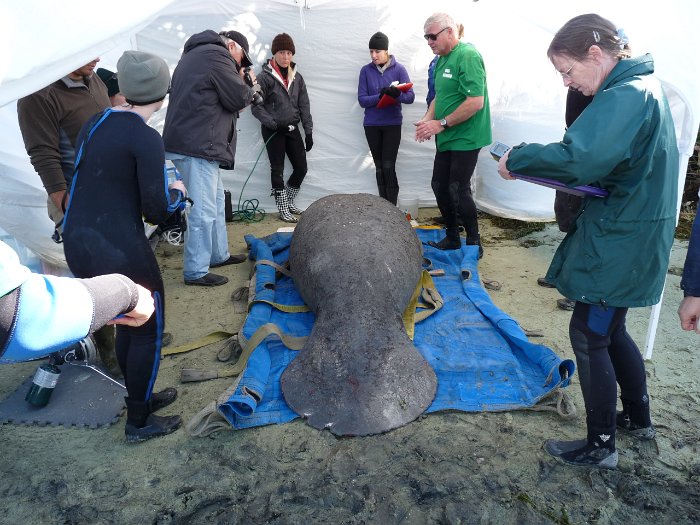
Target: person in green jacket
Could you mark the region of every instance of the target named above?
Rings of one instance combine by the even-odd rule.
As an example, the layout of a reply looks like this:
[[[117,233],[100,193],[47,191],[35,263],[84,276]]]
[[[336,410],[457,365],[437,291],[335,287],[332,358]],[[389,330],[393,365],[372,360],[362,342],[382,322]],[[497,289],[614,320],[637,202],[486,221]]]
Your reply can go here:
[[[628,308],[652,305],[660,300],[675,230],[679,158],[671,111],[659,81],[652,76],[654,65],[651,55],[632,58],[626,35],[611,22],[593,13],[572,18],[556,33],[546,53],[567,86],[595,98],[568,130],[560,142],[549,144],[519,144],[501,158],[497,171],[505,179],[514,179],[511,173],[548,178],[569,186],[596,185],[608,191],[606,198],[586,197],[581,214],[557,250],[546,276],[564,296],[576,301],[569,327],[571,343],[575,354],[586,411],[587,438],[573,441],[546,440],[545,451],[568,464],[614,469],[619,461],[614,441],[617,427],[642,440],[654,439],[655,430],[651,422],[644,363],[638,348],[627,332],[625,322]],[[623,412],[616,413],[617,382],[619,386]]]

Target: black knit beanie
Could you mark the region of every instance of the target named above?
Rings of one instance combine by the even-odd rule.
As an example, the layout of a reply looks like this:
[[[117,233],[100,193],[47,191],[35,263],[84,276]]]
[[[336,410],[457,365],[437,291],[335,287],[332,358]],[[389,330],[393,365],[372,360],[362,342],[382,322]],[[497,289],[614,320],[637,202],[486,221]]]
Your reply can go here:
[[[291,36],[285,33],[281,33],[274,38],[272,42],[271,51],[273,55],[280,51],[286,50],[291,52],[293,56],[295,53],[295,46]]]
[[[381,32],[377,32],[370,38],[369,43],[369,49],[382,50],[388,50],[389,43],[389,39],[385,34]]]

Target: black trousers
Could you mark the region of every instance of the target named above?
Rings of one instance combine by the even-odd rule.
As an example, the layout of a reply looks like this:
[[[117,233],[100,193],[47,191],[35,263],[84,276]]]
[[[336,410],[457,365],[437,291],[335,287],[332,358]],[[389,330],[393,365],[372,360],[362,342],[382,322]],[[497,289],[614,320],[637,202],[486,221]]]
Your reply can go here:
[[[397,157],[401,138],[401,125],[393,125],[391,126],[365,126],[364,129],[367,141],[375,166],[378,191],[380,196],[388,200],[396,205],[399,191],[399,185],[395,167]]]
[[[293,171],[288,180],[288,185],[298,189],[301,185],[307,172],[307,164],[305,146],[298,125],[292,132],[285,127],[274,130],[261,126],[262,138],[265,142],[271,169],[271,186],[273,190],[283,190],[285,186],[283,175],[284,169],[285,155],[289,158]]]
[[[645,367],[640,351],[626,330],[626,318],[627,308],[618,308],[587,304],[576,301],[569,328],[571,343],[576,357],[577,367],[587,415],[588,442],[614,449],[616,418],[617,384],[620,384],[620,397],[633,422],[643,426],[651,426]]]
[[[439,208],[444,218],[448,233],[458,231],[460,220],[465,228],[468,239],[478,239],[479,233],[476,204],[473,199],[470,184],[477,161],[480,149],[464,151],[437,151],[435,157],[431,185]]]

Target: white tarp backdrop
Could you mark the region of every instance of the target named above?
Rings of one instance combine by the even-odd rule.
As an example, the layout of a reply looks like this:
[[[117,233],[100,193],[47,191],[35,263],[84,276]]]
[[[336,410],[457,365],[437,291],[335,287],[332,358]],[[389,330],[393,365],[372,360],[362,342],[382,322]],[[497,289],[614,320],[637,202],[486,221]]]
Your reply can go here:
[[[379,29],[390,37],[390,52],[406,66],[416,91],[416,103],[404,107],[403,137],[397,167],[402,197],[418,197],[421,206],[435,205],[430,185],[434,142],[419,144],[414,141],[412,122],[424,115],[428,65],[433,55],[422,37],[424,20],[436,9],[447,12],[465,26],[465,40],[474,43],[483,54],[487,69],[494,139],[507,143],[556,141],[563,135],[565,88],[544,53],[555,31],[570,17],[587,12],[598,12],[626,30],[635,55],[650,51],[655,57],[657,74],[664,82],[674,110],[682,157],[678,181],[681,186],[700,122],[700,37],[696,29],[700,6],[695,0],[616,2],[597,0],[586,2],[483,0],[474,3],[463,0],[416,6],[403,1],[331,0],[204,1],[126,0],[119,3],[117,17],[113,7],[85,0],[56,3],[43,0],[0,0],[0,8],[0,200],[0,226],[54,265],[63,261],[62,248],[51,241],[52,224],[45,214],[45,193],[28,160],[17,125],[15,102],[100,55],[102,66],[112,69],[124,49],[132,48],[159,54],[174,70],[187,37],[205,29],[237,29],[248,36],[256,69],[270,56],[270,42],[279,31],[291,34],[296,44],[295,60],[308,86],[314,122],[314,147],[308,157],[309,171],[298,200],[303,207],[320,197],[331,193],[376,192],[373,166],[362,128],[363,111],[357,104],[356,92],[359,69],[369,61],[367,41]],[[495,163],[483,150],[473,182],[478,207],[493,214],[527,220],[552,220],[553,191],[523,182],[505,182],[497,176]],[[241,117],[235,170],[222,173],[236,207],[244,183],[243,199],[259,199],[261,208],[276,210],[270,195],[269,166],[257,122],[247,109]],[[151,123],[161,130],[167,105]]]

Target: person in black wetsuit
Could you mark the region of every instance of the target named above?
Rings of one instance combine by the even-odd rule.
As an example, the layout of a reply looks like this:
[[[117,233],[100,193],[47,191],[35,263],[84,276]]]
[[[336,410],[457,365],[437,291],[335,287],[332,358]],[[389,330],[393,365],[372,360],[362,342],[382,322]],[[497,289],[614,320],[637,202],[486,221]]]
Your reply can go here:
[[[106,110],[90,119],[81,130],[78,141],[79,149],[64,224],[64,244],[67,263],[75,276],[84,278],[113,273],[124,274],[138,284],[152,291],[156,309],[155,313],[142,327],[118,326],[116,340],[117,359],[124,376],[127,392],[127,419],[125,431],[128,442],[136,442],[173,432],[182,424],[180,416],[156,416],[153,412],[173,402],[178,394],[173,387],[158,393],[152,393],[158,370],[164,322],[164,288],[157,261],[145,235],[143,219],[154,224],[162,223],[176,208],[177,202],[171,202],[166,174],[163,141],[158,132],[146,124],[151,115],[161,107],[170,85],[170,75],[166,62],[154,55],[137,51],[126,51],[119,60],[120,88],[127,101],[123,106]],[[187,194],[184,185],[178,180],[170,185],[170,194]]]

